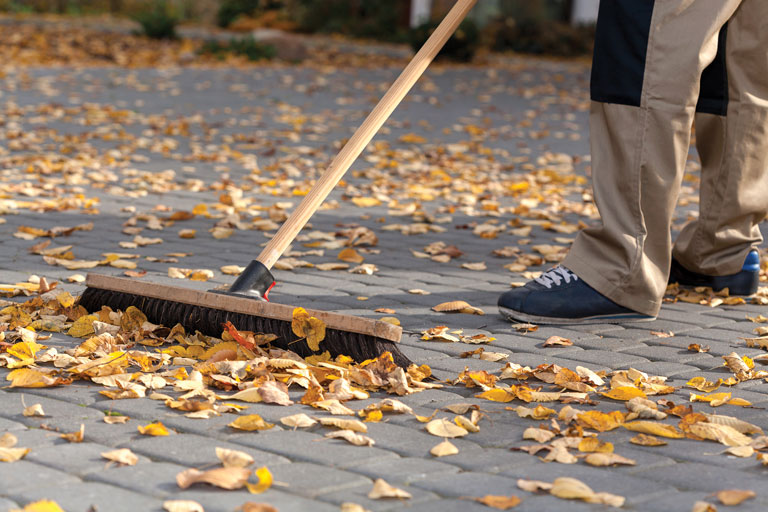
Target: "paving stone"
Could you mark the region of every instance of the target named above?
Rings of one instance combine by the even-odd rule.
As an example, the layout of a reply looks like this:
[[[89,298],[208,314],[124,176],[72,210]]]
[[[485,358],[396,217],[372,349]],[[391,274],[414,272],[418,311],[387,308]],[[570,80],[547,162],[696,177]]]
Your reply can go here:
[[[70,443],[66,442],[43,448],[35,447],[24,459],[71,474],[82,478],[89,474],[102,471],[114,464],[102,457],[101,453],[109,451],[114,448],[89,442],[77,443]],[[150,460],[141,456],[137,464],[148,464]]]
[[[631,366],[633,367],[639,364],[649,362],[647,358],[621,352],[615,352],[604,350],[586,350],[579,352],[572,352],[561,357],[567,360],[573,360],[578,364],[589,363],[591,369],[594,369],[594,365],[598,365],[614,369]],[[572,362],[569,366],[575,366]]]
[[[6,498],[0,497],[0,510],[4,510],[11,511],[9,510],[20,509],[24,507],[15,502]]]
[[[184,466],[162,462],[151,462],[153,463],[130,466],[114,467],[104,471],[87,475],[86,481],[95,481],[122,488],[150,497],[163,498],[178,492],[179,488],[176,482],[176,475],[189,468]]]
[[[403,457],[426,457],[431,448],[443,440],[431,435],[422,428],[417,430],[388,423],[369,423],[367,435],[376,441],[376,447],[398,454]],[[455,439],[451,442],[461,451],[470,451],[479,449],[478,445],[466,438]]]
[[[130,449],[135,453],[143,455],[155,461],[163,461],[189,467],[204,467],[218,462],[215,449],[219,447],[227,449],[242,451],[249,454],[254,458],[256,466],[267,466],[271,468],[276,465],[290,463],[290,460],[275,454],[212,438],[190,434],[179,434],[172,436],[162,437],[144,436],[140,439],[133,439],[119,446]]]
[[[69,484],[73,485],[79,483],[80,479],[67,473],[22,459],[19,461],[13,462],[12,471],[9,471],[7,466],[3,472],[3,477],[0,481],[0,496],[11,498],[15,501],[20,501],[19,498],[26,490],[37,488],[44,488],[50,485],[61,484]]]
[[[710,493],[699,491],[697,492],[680,492],[651,500],[642,504],[643,508],[642,510],[646,512],[691,512],[694,504],[699,501],[707,502],[717,507],[722,510],[720,502]],[[765,510],[768,505],[768,502],[763,501],[762,503],[753,499],[745,501],[736,509],[740,512],[757,512]]]
[[[532,462],[528,465],[504,470],[500,474],[506,477],[515,479],[519,478],[548,481],[550,482],[559,477],[575,477],[589,486],[596,492],[606,492],[626,497],[628,504],[633,506],[655,497],[676,491],[669,482],[661,479],[651,481],[645,478],[647,474],[665,471],[671,468],[676,468],[680,465],[657,467],[642,473],[624,474],[612,468],[599,468],[580,463],[576,466],[568,464],[544,463],[532,458]]]
[[[375,447],[357,447],[340,440],[324,439],[322,435],[300,431],[264,431],[255,436],[240,437],[233,441],[234,443],[252,447],[286,457],[292,461],[309,462],[341,468],[350,468],[369,459],[397,459],[397,454]]]
[[[365,487],[366,492],[372,488],[373,482],[370,478],[354,473],[316,464],[299,462],[280,465],[270,468],[275,480],[289,484],[282,490],[309,498],[315,498],[324,494],[348,492],[357,487]]]
[[[467,500],[445,499],[441,500],[434,500],[423,503],[410,505],[407,509],[411,512],[488,512],[488,507],[479,503]]]
[[[442,461],[447,458],[439,458],[427,459],[420,457],[404,457],[394,460],[389,459],[381,460],[370,460],[354,466],[351,471],[368,477],[372,479],[382,478],[392,484],[399,483],[408,484],[433,475],[455,473],[459,472],[459,467]]]
[[[94,482],[75,483],[53,482],[47,485],[34,488],[28,488],[18,495],[19,503],[28,503],[44,499],[52,500],[65,510],[69,512],[84,512],[92,510],[122,512],[134,512],[138,510],[149,511],[162,511],[162,501],[134,492],[110,485]]]
[[[284,492],[281,487],[274,486],[262,494],[254,495],[245,490],[223,491],[204,484],[198,484],[184,490],[179,490],[174,494],[166,496],[163,500],[193,500],[203,506],[206,512],[232,512],[247,502],[264,503],[274,506],[281,512],[304,512],[308,511],[329,512],[338,512],[339,507],[314,499],[307,499],[292,493]]]
[[[471,495],[481,497],[489,494],[496,495],[509,495],[511,490],[516,489],[516,479],[499,475],[476,472],[462,472],[457,474],[443,474],[416,481],[412,485],[435,493],[441,496],[457,498],[466,495],[469,490]]]
[[[675,487],[681,491],[695,491],[716,492],[723,489],[761,489],[767,471],[761,471],[762,475],[758,473],[734,470],[724,471],[717,465],[711,465],[693,462],[680,462],[675,465],[636,473],[636,476]]]

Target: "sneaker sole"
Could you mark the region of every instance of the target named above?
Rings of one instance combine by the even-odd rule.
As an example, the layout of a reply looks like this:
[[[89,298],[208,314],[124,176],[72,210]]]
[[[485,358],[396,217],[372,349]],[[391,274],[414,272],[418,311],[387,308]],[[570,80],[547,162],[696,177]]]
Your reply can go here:
[[[638,313],[632,313],[608,315],[601,315],[589,317],[577,318],[564,318],[548,317],[526,314],[503,307],[499,307],[499,311],[507,320],[511,320],[531,323],[536,324],[564,324],[568,325],[585,324],[612,324],[632,322],[650,322],[656,320],[656,316],[649,316]]]

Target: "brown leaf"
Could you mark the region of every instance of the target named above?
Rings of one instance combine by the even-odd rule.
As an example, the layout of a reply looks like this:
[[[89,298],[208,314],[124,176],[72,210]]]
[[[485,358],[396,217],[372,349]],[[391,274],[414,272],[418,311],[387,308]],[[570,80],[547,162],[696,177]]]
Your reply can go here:
[[[244,452],[220,447],[216,447],[215,450],[217,458],[219,459],[224,467],[237,467],[244,468],[254,463],[254,459],[248,454]]]
[[[163,509],[168,512],[204,512],[203,506],[194,501],[190,500],[167,500],[163,502]]]
[[[341,438],[354,445],[359,446],[373,446],[376,442],[371,438],[361,434],[359,434],[352,430],[340,430],[325,434],[325,438]]]
[[[481,498],[472,498],[473,500],[495,509],[502,510],[507,510],[515,507],[521,503],[521,499],[514,495],[508,496],[487,495]]]
[[[628,465],[635,465],[636,461],[624,457],[614,453],[590,453],[585,459],[586,463],[593,466],[605,466]]]
[[[436,445],[430,449],[430,454],[436,457],[440,457],[454,455],[459,453],[458,447],[446,440]]]
[[[722,490],[716,493],[717,499],[723,504],[727,506],[735,506],[740,504],[744,501],[755,497],[756,493],[754,491],[748,490],[728,489],[730,490]]]
[[[176,478],[177,484],[180,488],[185,489],[196,483],[207,483],[225,489],[232,490],[242,488],[246,483],[251,473],[250,469],[238,467],[223,467],[206,471],[202,471],[192,468],[186,470],[179,473]]]
[[[558,336],[551,336],[544,342],[543,347],[564,346],[572,346],[573,342],[569,339]]]
[[[392,486],[382,479],[380,478],[375,480],[373,488],[368,494],[368,499],[382,499],[386,498],[405,499],[409,499],[413,496],[406,491]]]

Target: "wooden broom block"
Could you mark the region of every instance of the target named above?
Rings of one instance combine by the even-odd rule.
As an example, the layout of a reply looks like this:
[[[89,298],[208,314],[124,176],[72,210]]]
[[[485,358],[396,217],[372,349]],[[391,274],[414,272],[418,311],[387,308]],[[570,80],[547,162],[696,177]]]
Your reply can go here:
[[[179,287],[148,283],[125,278],[107,276],[88,273],[86,279],[87,287],[187,304],[288,322],[292,322],[294,306],[262,301],[245,297],[240,297]],[[402,335],[402,327],[385,322],[347,315],[310,309],[305,309],[309,314],[319,319],[325,324],[325,328],[371,336],[398,343]]]

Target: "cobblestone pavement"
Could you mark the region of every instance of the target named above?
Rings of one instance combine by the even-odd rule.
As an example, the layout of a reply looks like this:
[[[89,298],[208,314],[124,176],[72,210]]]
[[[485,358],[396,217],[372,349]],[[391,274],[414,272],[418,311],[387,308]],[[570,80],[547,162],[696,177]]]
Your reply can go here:
[[[595,490],[626,496],[625,511],[689,512],[697,500],[716,502],[713,493],[723,489],[751,489],[758,496],[733,509],[754,512],[768,507],[764,484],[768,469],[754,459],[723,455],[724,445],[681,439],[659,448],[627,444],[633,433],[620,429],[601,436],[638,465],[608,468],[541,462],[538,458],[509,448],[522,445],[522,430],[538,423],[518,417],[500,404],[474,398],[478,388],[450,385],[401,398],[425,417],[450,404],[475,403],[489,415],[478,432],[454,442],[460,453],[435,459],[428,451],[439,442],[413,416],[392,416],[388,421],[368,424],[374,447],[357,447],[323,437],[323,430],[293,431],[279,425],[268,431],[237,433],[225,426],[231,419],[190,420],[150,399],[110,400],[92,383],[77,382],[65,387],[0,390],[0,434],[11,431],[30,452],[22,461],[0,465],[0,510],[11,509],[42,498],[55,499],[66,511],[160,510],[164,499],[195,499],[209,511],[231,511],[248,501],[268,502],[282,511],[335,510],[348,501],[372,510],[449,511],[489,510],[483,505],[463,498],[514,494],[523,499],[519,511],[603,510],[607,507],[519,491],[517,478],[551,481],[558,476],[576,476]],[[11,70],[0,84],[6,146],[3,182],[20,183],[28,180],[22,155],[81,151],[86,173],[57,172],[57,187],[47,192],[54,202],[62,191],[100,198],[97,216],[78,209],[37,211],[6,208],[0,228],[0,282],[25,281],[33,274],[62,282],[62,288],[79,293],[83,286],[65,281],[76,272],[48,264],[27,250],[39,241],[13,237],[21,225],[44,229],[94,222],[94,229],[54,239],[54,245],[72,244],[77,259],[101,259],[104,252],[129,252],[118,244],[135,238],[122,232],[125,222],[136,213],[189,210],[202,203],[217,204],[228,183],[246,184],[255,162],[242,157],[252,153],[263,171],[290,165],[297,184],[336,153],[336,142],[349,135],[399,70],[344,70],[305,66],[248,69],[125,70],[116,68]],[[376,179],[382,196],[387,194],[386,179],[364,174],[382,160],[361,160],[331,198],[339,207],[320,211],[312,220],[312,229],[332,233],[341,224],[357,223],[376,230],[379,253],[364,254],[380,270],[372,275],[304,268],[277,271],[273,301],[378,319],[377,308],[392,308],[405,330],[401,350],[415,362],[429,365],[440,380],[455,379],[465,367],[497,373],[505,363],[458,357],[478,346],[422,341],[420,331],[439,325],[496,338],[486,350],[506,353],[512,362],[533,366],[548,363],[608,371],[631,368],[666,377],[678,390],[668,398],[685,404],[690,394],[683,386],[690,377],[727,378],[720,356],[735,351],[752,357],[762,351],[743,346],[755,325],[744,317],[765,313],[765,307],[750,305],[710,307],[682,302],[665,304],[656,323],[540,329],[523,334],[499,317],[494,307],[498,294],[526,278],[502,267],[510,261],[491,256],[492,250],[530,240],[529,244],[560,244],[571,235],[548,230],[543,219],[526,237],[503,232],[496,238],[477,237],[474,224],[488,220],[465,209],[438,212],[445,200],[426,201],[414,187],[411,197],[431,216],[452,215],[440,230],[407,236],[380,228],[403,219],[392,215],[386,202],[362,210],[347,199]],[[444,151],[469,162],[481,152],[502,174],[562,165],[562,154],[577,176],[588,172],[587,97],[588,68],[584,64],[520,59],[493,68],[433,68],[375,140],[418,155]],[[247,265],[267,239],[259,230],[236,230],[230,238],[216,239],[208,232],[214,221],[201,216],[160,232],[145,230],[141,236],[162,236],[163,243],[129,250],[142,256],[138,267],[149,272],[142,280],[204,289],[233,280],[218,270],[223,265]],[[174,477],[185,468],[213,466],[217,446],[241,449],[272,470],[277,484],[260,496],[199,486],[180,491]],[[753,409],[726,405],[717,410],[766,427],[767,386],[761,379],[731,387],[732,395],[752,401]],[[445,264],[411,254],[438,240],[459,247],[464,255]],[[409,491],[410,500],[372,500],[367,497],[376,477]],[[271,422],[298,412],[314,413],[309,407],[252,404],[248,410]],[[114,447],[129,447],[141,457],[137,466],[107,466],[99,454]],[[168,278],[168,266],[212,269],[214,278],[206,283]],[[462,299],[487,312],[484,316],[433,312],[432,305]],[[254,179],[243,197],[267,206],[300,198],[272,196]],[[175,432],[164,439],[139,436],[135,425],[159,419]],[[105,411],[121,411],[133,419],[123,426],[103,423]],[[542,348],[543,341],[554,334],[572,339],[573,347]],[[84,443],[68,444],[56,433],[75,431],[85,425]],[[57,333],[44,344],[64,349],[79,341]],[[193,253],[176,264],[145,259],[180,252]],[[23,417],[23,405],[42,404],[46,417]],[[317,263],[335,261],[336,250],[302,258]],[[461,263],[486,261],[487,271],[461,269]],[[161,118],[179,121],[161,133],[153,123]],[[688,352],[691,342],[712,347],[709,353]],[[198,230],[190,241],[176,236],[179,228]],[[223,143],[240,158],[217,158]],[[88,167],[89,158],[103,163],[111,155],[114,166]],[[95,270],[120,276],[124,270],[101,266]],[[623,408],[623,404],[599,402],[600,410]],[[413,161],[384,166],[404,172]],[[379,394],[353,406],[356,410],[383,397]],[[475,193],[468,175],[464,177],[467,196]],[[508,226],[515,216],[505,213],[498,223]],[[695,202],[680,208],[680,223]],[[480,200],[493,200],[493,191],[483,190]],[[25,201],[21,190],[4,198]],[[132,139],[108,136],[123,129]],[[28,187],[43,186],[36,173]],[[660,337],[652,332],[674,332],[674,337]],[[709,405],[696,403],[696,410],[710,411]],[[431,295],[407,293],[418,287]],[[573,224],[585,217],[565,215]],[[568,199],[582,205],[580,193]],[[251,132],[249,141],[233,136]],[[509,197],[501,207],[516,206]]]

